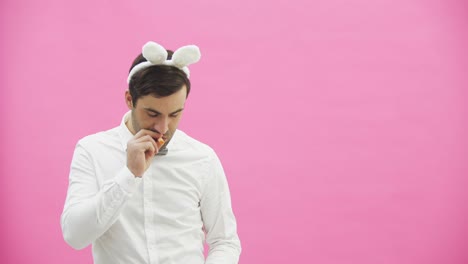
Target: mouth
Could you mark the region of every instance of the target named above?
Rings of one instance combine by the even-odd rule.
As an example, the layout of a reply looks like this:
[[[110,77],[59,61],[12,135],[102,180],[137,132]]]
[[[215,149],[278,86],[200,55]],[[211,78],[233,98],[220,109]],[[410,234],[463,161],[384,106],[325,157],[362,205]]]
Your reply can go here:
[[[164,141],[163,137],[161,137],[157,139],[157,142],[159,146],[161,146],[165,144],[165,139]]]

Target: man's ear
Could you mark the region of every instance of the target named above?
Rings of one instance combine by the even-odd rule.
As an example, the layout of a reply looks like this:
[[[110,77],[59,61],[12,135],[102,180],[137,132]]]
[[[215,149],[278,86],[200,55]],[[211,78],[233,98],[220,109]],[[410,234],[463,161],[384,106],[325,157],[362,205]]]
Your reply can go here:
[[[128,108],[128,109],[132,110],[133,108],[133,104],[132,97],[129,91],[127,90],[125,93],[125,101]]]

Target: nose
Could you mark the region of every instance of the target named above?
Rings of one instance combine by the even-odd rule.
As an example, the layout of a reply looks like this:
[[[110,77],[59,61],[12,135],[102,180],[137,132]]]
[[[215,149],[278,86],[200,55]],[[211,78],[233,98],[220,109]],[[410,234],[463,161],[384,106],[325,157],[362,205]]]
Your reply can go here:
[[[161,116],[158,120],[154,126],[154,129],[157,131],[162,135],[166,134],[167,131],[168,133],[169,126],[168,128],[169,122],[169,118],[167,117],[163,117]]]

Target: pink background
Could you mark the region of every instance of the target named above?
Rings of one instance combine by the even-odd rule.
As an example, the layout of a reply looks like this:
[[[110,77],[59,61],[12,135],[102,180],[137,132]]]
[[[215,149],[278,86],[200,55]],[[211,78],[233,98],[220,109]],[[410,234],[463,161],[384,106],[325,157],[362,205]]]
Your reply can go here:
[[[376,0],[204,1],[48,1],[4,0],[1,4],[0,89],[1,107],[0,250],[2,263],[92,263],[90,248],[76,252],[63,241],[59,221],[67,189],[69,166],[75,143],[83,136],[118,125],[125,110],[124,97],[126,75],[131,62],[146,41],[153,40],[173,49],[186,44],[198,44],[202,51],[202,61],[191,67],[193,88],[180,128],[215,148],[223,162],[229,181],[243,249],[240,263],[400,264],[468,263],[468,192],[467,138],[468,2],[452,0]]]

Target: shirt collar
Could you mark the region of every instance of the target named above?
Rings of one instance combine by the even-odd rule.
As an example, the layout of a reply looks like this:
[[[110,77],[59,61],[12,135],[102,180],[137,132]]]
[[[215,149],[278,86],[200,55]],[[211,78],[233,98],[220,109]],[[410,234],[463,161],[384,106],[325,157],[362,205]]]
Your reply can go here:
[[[127,144],[129,140],[133,137],[133,135],[128,128],[126,124],[126,123],[129,119],[131,114],[131,111],[128,111],[123,117],[120,126],[119,133],[121,141],[122,146],[125,152],[127,149]]]

